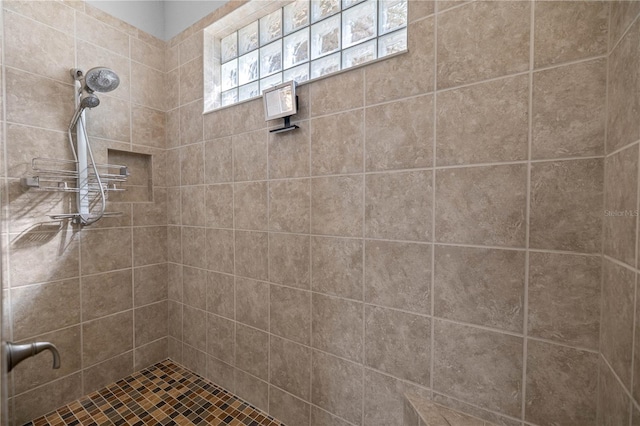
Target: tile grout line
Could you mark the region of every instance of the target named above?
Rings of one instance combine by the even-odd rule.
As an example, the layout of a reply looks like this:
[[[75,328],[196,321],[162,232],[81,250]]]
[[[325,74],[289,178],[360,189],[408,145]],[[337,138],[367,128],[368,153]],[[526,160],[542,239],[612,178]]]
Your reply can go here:
[[[433,111],[432,116],[432,165],[433,169],[431,173],[432,182],[431,187],[431,239],[436,240],[436,196],[437,176],[435,168],[437,164],[437,100],[438,93],[437,91],[438,57],[438,27],[439,5],[437,1],[434,1],[433,30],[434,50],[433,55],[434,59],[433,70],[433,88],[434,92],[432,104]],[[435,322],[434,318],[435,314],[435,245],[431,245],[430,298],[430,339],[429,380],[430,396],[432,400],[434,396],[433,391],[434,386],[435,364]]]
[[[136,343],[135,300],[135,276],[134,271],[135,255],[134,248],[135,244],[134,239],[134,226],[133,207],[130,208],[131,216],[131,221],[129,226],[130,230],[131,246],[131,266],[132,314],[132,355],[133,369],[135,370],[136,357],[135,353]],[[133,109],[131,106],[132,91],[130,86],[129,91],[129,130],[130,144],[129,149],[132,150],[133,142]],[[131,36],[127,36],[128,46],[129,78],[129,82],[132,82],[131,48]],[[108,148],[107,150],[107,157],[108,155]]]
[[[366,123],[367,113],[367,109],[363,108],[361,127],[362,125],[362,163],[361,168],[362,192],[361,196],[362,202],[362,219],[361,234],[362,258],[362,313],[362,341],[363,345],[361,353],[362,365],[362,379],[361,424],[364,425],[366,414],[366,376],[365,372],[366,358],[366,345],[367,341],[366,332],[366,307],[364,303],[366,300],[366,284],[365,280],[366,274],[366,246],[364,238],[366,234],[366,195],[367,185],[365,172],[366,168],[367,128]],[[367,84],[366,73],[363,69],[362,73],[363,87],[362,93],[363,105],[366,105],[366,92]]]
[[[521,419],[525,422],[526,414],[526,395],[528,351],[528,292],[530,276],[529,270],[530,264],[530,239],[531,199],[532,185],[531,181],[532,169],[531,161],[532,157],[533,133],[533,72],[535,61],[535,8],[536,2],[532,0],[530,3],[530,16],[529,63],[528,88],[528,125],[527,180],[526,184],[527,192],[526,196],[525,229],[525,267],[523,301],[523,348],[522,371],[522,380],[521,387],[522,391],[521,410]]]

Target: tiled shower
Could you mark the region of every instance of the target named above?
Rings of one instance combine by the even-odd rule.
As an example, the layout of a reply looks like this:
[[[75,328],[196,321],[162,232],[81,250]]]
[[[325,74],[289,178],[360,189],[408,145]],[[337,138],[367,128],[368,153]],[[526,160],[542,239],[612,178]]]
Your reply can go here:
[[[628,425],[640,423],[640,338],[637,310],[640,101],[640,2],[480,1],[409,1],[409,52],[298,87],[301,111],[292,119],[301,128],[283,135],[268,133],[277,123],[264,121],[262,100],[255,100],[203,115],[203,29],[245,2],[231,2],[166,43],[81,1],[3,1],[3,138],[2,163],[4,341],[51,340],[60,349],[62,368],[53,371],[45,354],[25,361],[7,377],[9,423],[19,425],[167,357],[292,426],[327,425],[403,426],[405,393],[421,396],[500,425]],[[89,112],[88,133],[100,159],[126,161],[132,172],[125,192],[112,197],[107,209],[124,213],[84,228],[47,217],[69,211],[70,195],[24,190],[19,179],[29,175],[33,157],[70,158],[66,131],[73,108],[69,67],[88,68],[101,65],[112,67],[122,79],[117,91],[100,95],[101,107]]]

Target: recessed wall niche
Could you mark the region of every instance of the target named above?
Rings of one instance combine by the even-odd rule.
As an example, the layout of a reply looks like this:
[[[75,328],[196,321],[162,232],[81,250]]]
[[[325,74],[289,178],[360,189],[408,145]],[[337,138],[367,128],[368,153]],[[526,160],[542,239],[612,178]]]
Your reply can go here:
[[[129,176],[126,182],[121,187],[124,191],[111,192],[108,199],[113,202],[153,202],[152,161],[152,155],[139,153],[108,149],[108,164],[128,166]]]

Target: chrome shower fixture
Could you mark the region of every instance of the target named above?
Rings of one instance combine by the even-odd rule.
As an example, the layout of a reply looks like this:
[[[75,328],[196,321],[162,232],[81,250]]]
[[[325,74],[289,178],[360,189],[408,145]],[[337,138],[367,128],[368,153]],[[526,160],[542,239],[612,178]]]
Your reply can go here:
[[[78,120],[86,108],[93,108],[98,106],[100,102],[99,98],[93,92],[109,92],[114,90],[118,87],[120,80],[117,74],[111,69],[104,67],[96,67],[91,69],[85,74],[79,69],[74,68],[70,70],[72,78],[79,84],[78,93],[80,100],[77,104],[77,107],[69,126],[70,131],[76,125]]]

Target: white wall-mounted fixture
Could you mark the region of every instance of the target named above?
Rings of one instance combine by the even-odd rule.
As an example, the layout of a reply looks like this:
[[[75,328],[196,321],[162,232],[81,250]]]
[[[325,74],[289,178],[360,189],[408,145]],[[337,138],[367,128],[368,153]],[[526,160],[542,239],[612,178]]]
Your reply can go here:
[[[263,91],[263,96],[265,116],[265,121],[281,118],[284,118],[284,127],[274,129],[269,131],[273,133],[277,133],[289,131],[299,127],[296,125],[291,125],[290,120],[290,116],[297,114],[298,100],[296,93],[296,81],[290,81],[270,88]]]

